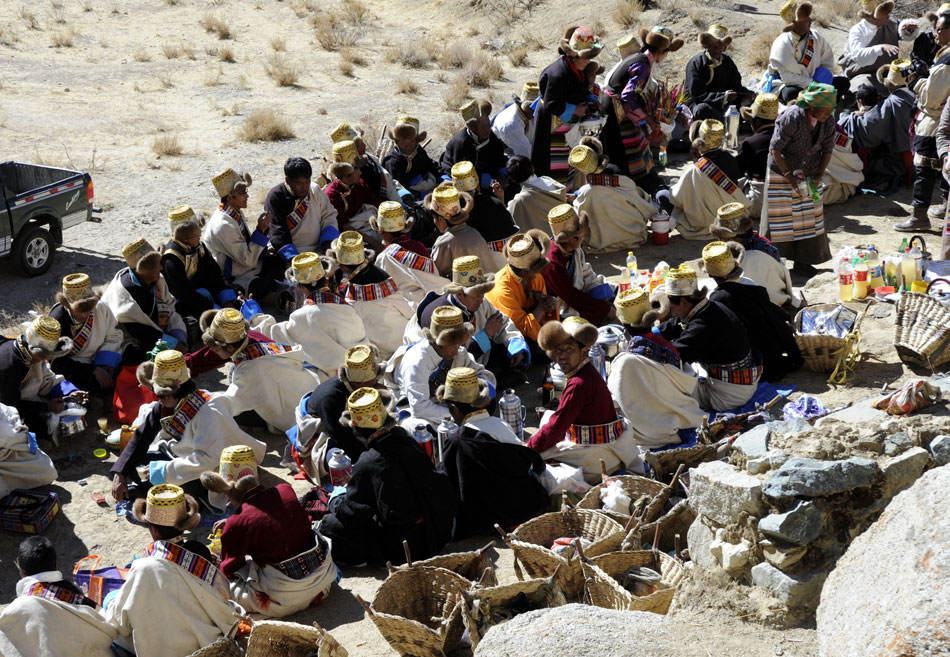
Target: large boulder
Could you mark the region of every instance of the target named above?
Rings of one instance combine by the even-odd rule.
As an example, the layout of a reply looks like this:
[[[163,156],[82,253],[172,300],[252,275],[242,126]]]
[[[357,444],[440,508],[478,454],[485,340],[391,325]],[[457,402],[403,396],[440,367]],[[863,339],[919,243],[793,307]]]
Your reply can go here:
[[[538,657],[542,656],[585,657],[674,657],[683,653],[675,637],[666,631],[667,617],[646,612],[618,611],[578,604],[570,604],[558,607],[527,612],[489,630],[475,650],[474,657]]]
[[[761,497],[762,488],[761,483],[757,478],[738,470],[730,464],[721,461],[705,462],[690,470],[690,488],[689,503],[696,512],[721,525],[729,525],[739,520],[741,514],[758,515],[764,513],[765,507]]]
[[[826,580],[817,613],[817,628],[821,657],[851,657],[862,655],[889,657],[934,657],[948,654],[950,643],[950,507],[947,503],[947,492],[950,488],[950,465],[930,470],[912,486],[895,497],[875,523],[865,532],[855,539]]]
[[[876,462],[867,458],[853,457],[845,460],[825,461],[799,457],[790,459],[771,475],[762,487],[762,493],[771,498],[800,497],[814,497],[830,495],[847,491],[855,488],[871,486],[878,472],[878,468]]]

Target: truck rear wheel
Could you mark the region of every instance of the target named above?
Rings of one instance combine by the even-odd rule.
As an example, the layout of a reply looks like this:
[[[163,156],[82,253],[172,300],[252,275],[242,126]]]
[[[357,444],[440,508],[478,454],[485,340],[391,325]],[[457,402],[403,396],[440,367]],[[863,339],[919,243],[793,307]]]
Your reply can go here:
[[[16,238],[14,249],[15,262],[22,273],[31,277],[45,273],[51,266],[55,249],[54,241],[49,231],[40,226],[33,225],[25,228]]]

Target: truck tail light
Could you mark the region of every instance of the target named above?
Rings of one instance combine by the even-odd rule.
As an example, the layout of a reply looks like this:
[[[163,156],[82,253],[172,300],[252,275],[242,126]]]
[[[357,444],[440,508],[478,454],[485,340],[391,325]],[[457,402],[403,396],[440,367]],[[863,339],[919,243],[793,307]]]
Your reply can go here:
[[[93,182],[90,180],[87,185],[87,204],[92,204],[94,199],[94,191]]]

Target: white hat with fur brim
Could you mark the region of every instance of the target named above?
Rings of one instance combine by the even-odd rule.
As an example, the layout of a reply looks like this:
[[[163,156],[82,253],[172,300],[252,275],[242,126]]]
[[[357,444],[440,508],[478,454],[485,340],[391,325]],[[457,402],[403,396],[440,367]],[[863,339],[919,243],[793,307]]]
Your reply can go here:
[[[556,348],[571,340],[576,341],[585,352],[596,342],[599,336],[597,327],[585,319],[575,316],[570,316],[561,321],[549,321],[542,326],[538,335],[538,345],[549,357]]]

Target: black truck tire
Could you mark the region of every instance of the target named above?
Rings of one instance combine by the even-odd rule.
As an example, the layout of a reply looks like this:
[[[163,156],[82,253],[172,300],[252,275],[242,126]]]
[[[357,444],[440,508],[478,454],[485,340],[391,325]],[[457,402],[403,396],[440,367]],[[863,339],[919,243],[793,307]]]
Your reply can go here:
[[[36,225],[26,226],[16,238],[14,246],[14,257],[16,265],[24,275],[32,277],[42,274],[49,270],[52,264],[55,250],[55,243],[51,234],[46,228]]]

